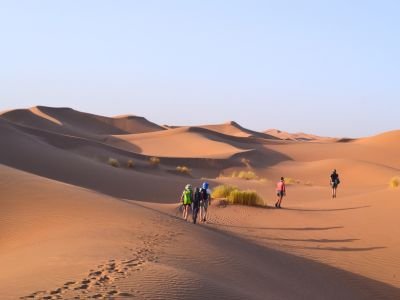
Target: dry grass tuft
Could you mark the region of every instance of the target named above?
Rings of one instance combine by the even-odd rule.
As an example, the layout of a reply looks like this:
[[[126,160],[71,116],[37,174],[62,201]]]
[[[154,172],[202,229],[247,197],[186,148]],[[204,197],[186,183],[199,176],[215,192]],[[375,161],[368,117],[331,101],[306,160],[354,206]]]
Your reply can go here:
[[[134,168],[135,164],[133,160],[128,160],[127,163],[127,167],[130,168]]]
[[[108,160],[108,164],[114,167],[118,168],[120,165],[119,161],[117,159],[113,158],[109,158]]]
[[[251,171],[240,171],[237,177],[242,179],[249,180],[258,180],[259,178],[256,174],[255,172]]]
[[[246,180],[260,180],[260,177],[253,171],[241,171],[239,172],[235,171],[229,176],[228,174],[228,177],[233,178],[238,178]],[[226,177],[223,173],[218,177],[222,178]]]
[[[176,170],[179,172],[183,174],[190,175],[191,173],[191,169],[186,166],[178,166],[177,165]]]
[[[251,168],[250,164],[250,160],[245,158],[243,158],[241,159],[241,163],[243,163],[247,168]]]
[[[284,180],[285,180],[285,184],[290,185],[292,185],[298,182],[292,178],[288,177],[285,177]]]
[[[265,206],[264,200],[254,191],[252,190],[234,190],[229,194],[228,198],[228,202],[231,204],[237,204],[251,206]]]
[[[158,166],[160,163],[160,158],[156,157],[150,157],[149,162],[152,166]]]
[[[400,177],[396,176],[394,178],[393,176],[390,180],[389,184],[390,188],[398,188],[400,185]]]
[[[227,198],[229,195],[233,190],[237,190],[237,187],[228,185],[219,185],[212,190],[212,198]]]
[[[240,190],[234,186],[224,185],[220,185],[213,189],[212,198],[225,198],[229,204],[236,204],[252,206],[265,206],[265,202],[255,191],[251,190]]]

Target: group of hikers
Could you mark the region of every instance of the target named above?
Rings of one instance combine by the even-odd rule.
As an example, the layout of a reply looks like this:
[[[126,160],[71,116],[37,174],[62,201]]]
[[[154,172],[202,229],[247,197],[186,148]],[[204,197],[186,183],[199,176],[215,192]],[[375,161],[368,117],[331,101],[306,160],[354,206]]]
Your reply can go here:
[[[207,218],[207,213],[208,207],[211,203],[211,192],[208,182],[203,182],[202,187],[196,187],[194,191],[193,190],[192,185],[188,184],[185,187],[180,200],[183,206],[183,219],[188,220],[189,211],[191,208],[192,214],[192,219],[194,224],[196,224],[197,220],[198,213],[200,213],[200,222],[206,222]]]
[[[281,208],[281,203],[284,196],[286,196],[286,188],[285,181],[284,177],[281,177],[280,181],[278,182],[276,186],[277,202],[275,203],[275,207],[277,208]],[[330,178],[330,185],[332,189],[332,198],[336,198],[336,192],[337,188],[340,183],[339,175],[336,170],[335,168],[331,173]]]
[[[192,212],[192,219],[194,224],[196,224],[198,215],[200,213],[200,222],[206,222],[207,218],[207,214],[208,208],[211,203],[211,191],[208,182],[203,182],[201,188],[197,187],[193,190],[192,185],[188,184],[186,185],[181,197],[180,201],[183,206],[183,217],[187,222],[189,214],[189,210],[193,211]],[[275,204],[275,208],[281,208],[281,205],[283,197],[286,196],[286,186],[284,177],[282,177],[278,183],[277,181],[276,190],[277,200]],[[340,184],[339,175],[335,168],[330,175],[330,185],[332,189],[332,198],[336,198],[336,191],[339,184]]]

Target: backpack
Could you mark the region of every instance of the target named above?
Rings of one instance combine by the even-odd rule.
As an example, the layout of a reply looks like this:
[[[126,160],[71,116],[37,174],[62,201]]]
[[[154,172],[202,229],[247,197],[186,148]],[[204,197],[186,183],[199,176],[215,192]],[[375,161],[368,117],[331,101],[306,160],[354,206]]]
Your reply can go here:
[[[192,196],[192,191],[188,189],[185,189],[183,193],[183,204],[191,204],[192,200],[191,194]]]
[[[209,196],[207,190],[207,189],[202,188],[200,192],[201,192],[202,196],[203,201],[204,200],[208,200]]]

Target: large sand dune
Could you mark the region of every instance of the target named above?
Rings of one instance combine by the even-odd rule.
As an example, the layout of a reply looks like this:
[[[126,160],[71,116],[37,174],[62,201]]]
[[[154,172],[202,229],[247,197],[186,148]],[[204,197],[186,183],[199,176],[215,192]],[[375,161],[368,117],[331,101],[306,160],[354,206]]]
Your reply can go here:
[[[46,130],[50,130],[66,134],[93,136],[94,135],[105,135],[148,132],[162,130],[166,129],[149,121],[142,117],[132,116],[118,116],[114,118],[100,116],[81,112],[68,108],[55,108],[40,106],[27,109],[12,110],[2,113],[1,117],[15,123]]]
[[[80,112],[67,108],[38,107],[11,111],[0,114],[0,188],[1,192],[0,227],[1,299],[15,299],[25,296],[35,299],[139,298],[144,299],[394,299],[400,298],[399,223],[399,190],[388,188],[389,179],[400,174],[399,140],[397,131],[355,140],[292,138],[288,141],[246,129],[234,122],[218,125],[163,128],[140,117],[126,116],[110,118]],[[178,200],[182,187],[188,183],[198,185],[207,178],[212,187],[222,183],[256,190],[271,208],[274,202],[274,183],[281,176],[294,178],[283,203],[284,209],[216,205],[217,201],[211,206],[209,223],[193,225],[182,220],[178,208]],[[336,200],[330,198],[329,175],[332,168],[337,168],[342,180]],[[243,170],[251,170],[265,180],[244,180],[220,175]],[[187,174],[176,171],[178,164],[187,166],[192,170]],[[160,158],[160,165],[151,165],[148,159],[154,155]],[[113,167],[107,162],[111,157],[119,161],[119,167]],[[128,160],[134,161],[134,168],[128,168]]]

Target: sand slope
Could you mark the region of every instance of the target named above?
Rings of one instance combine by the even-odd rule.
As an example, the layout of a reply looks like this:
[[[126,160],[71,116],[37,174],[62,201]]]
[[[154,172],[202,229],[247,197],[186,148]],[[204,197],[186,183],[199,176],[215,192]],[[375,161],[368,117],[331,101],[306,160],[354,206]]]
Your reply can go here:
[[[35,299],[42,299],[48,296],[55,298],[125,297],[182,299],[198,299],[200,294],[205,298],[238,299],[273,299],[306,297],[332,299],[352,299],[356,297],[386,297],[397,294],[396,289],[359,277],[302,259],[271,250],[266,249],[216,231],[212,231],[142,207],[137,204],[121,201],[70,186],[16,171],[6,167],[0,167],[1,177],[8,177],[8,182],[2,182],[1,187],[5,197],[1,199],[2,245],[0,260],[4,268],[0,275],[2,282],[0,292],[4,299],[14,299],[21,296],[28,296]],[[22,185],[17,194],[12,183],[19,181]],[[294,283],[288,289],[282,278]],[[314,289],[316,284],[325,289]],[[303,276],[303,272],[307,272],[308,276]]]

